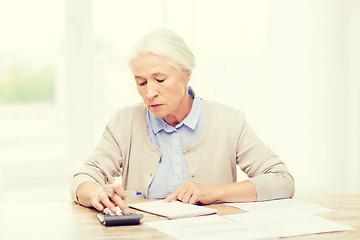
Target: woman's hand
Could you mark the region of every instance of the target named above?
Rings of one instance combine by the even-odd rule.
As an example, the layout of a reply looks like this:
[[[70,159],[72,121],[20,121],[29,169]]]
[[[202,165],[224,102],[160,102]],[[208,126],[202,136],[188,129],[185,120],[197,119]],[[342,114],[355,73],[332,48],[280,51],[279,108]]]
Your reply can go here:
[[[117,183],[113,184],[107,184],[101,187],[97,184],[90,182],[85,182],[79,186],[77,193],[79,204],[89,207],[93,207],[101,212],[105,208],[109,208],[111,212],[116,212],[116,205],[122,210],[124,214],[129,214],[130,210],[128,206],[124,201],[126,197],[125,192],[121,184]]]
[[[187,181],[179,187],[164,200],[164,201],[169,202],[173,200],[179,200],[185,203],[189,203],[194,204],[198,203],[209,204],[214,202],[217,201],[216,195],[217,191],[217,187],[213,185],[203,184],[195,182],[188,180],[190,181]]]
[[[216,201],[227,202],[252,202],[257,201],[258,198],[256,189],[253,183],[249,180],[244,180],[246,181],[225,184],[217,185],[213,185],[203,184],[191,181],[187,181],[179,187],[164,200],[168,202],[175,200],[179,200],[186,203],[196,204],[197,203],[210,204]]]

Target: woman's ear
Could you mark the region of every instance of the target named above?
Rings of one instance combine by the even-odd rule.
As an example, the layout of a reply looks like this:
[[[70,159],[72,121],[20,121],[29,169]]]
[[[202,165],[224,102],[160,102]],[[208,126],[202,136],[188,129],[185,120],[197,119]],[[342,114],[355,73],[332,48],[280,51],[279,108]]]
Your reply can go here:
[[[187,85],[191,77],[191,72],[192,74],[191,70],[185,70],[184,73],[185,80],[186,84]]]

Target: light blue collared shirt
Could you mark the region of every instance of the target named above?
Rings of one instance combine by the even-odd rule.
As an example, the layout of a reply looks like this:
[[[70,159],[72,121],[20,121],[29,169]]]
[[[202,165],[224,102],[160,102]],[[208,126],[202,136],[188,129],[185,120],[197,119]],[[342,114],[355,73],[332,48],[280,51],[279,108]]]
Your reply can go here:
[[[148,111],[147,116],[147,129],[148,135],[152,143],[162,150],[162,155],[159,161],[157,169],[154,177],[148,188],[148,199],[152,199],[165,198],[187,180],[189,179],[187,164],[183,150],[184,147],[195,143],[200,137],[204,130],[206,119],[205,107],[203,101],[194,92],[190,86],[188,92],[194,99],[190,113],[183,121],[174,127],[165,122],[162,118],[158,118]]]

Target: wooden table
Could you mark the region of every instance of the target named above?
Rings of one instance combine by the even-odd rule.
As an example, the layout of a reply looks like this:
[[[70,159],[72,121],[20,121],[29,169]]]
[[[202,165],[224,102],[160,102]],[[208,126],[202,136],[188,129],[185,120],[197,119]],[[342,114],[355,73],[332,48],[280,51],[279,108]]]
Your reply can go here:
[[[96,216],[97,211],[79,206],[72,202],[49,202],[17,203],[0,203],[0,240],[15,239],[61,239],[65,240],[78,239],[175,239],[163,233],[144,224],[131,226],[105,227],[99,223]],[[336,210],[334,213],[324,214],[320,216],[354,228],[357,230],[352,231],[318,234],[287,238],[288,239],[328,239],[339,240],[360,239],[360,195],[332,195],[301,197],[294,198]],[[243,211],[220,203],[207,206],[218,209],[218,214],[222,215],[238,213]],[[164,220],[165,218],[145,213],[141,223],[157,220]]]

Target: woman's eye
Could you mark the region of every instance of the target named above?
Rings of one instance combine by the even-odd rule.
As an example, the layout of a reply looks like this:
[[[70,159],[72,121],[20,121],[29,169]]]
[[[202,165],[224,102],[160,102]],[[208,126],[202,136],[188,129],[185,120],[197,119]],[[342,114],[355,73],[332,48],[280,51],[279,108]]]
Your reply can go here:
[[[145,81],[143,82],[138,82],[139,87],[140,86],[144,86],[147,82]]]
[[[162,81],[163,83],[165,79],[156,79],[157,81],[161,83]]]

